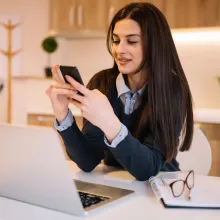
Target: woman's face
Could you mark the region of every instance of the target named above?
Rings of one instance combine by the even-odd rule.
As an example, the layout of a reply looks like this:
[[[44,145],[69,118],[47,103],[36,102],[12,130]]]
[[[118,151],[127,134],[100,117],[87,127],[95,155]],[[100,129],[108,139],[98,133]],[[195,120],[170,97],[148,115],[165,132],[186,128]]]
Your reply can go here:
[[[138,69],[142,62],[143,58],[143,51],[142,44],[141,31],[140,27],[138,23],[131,19],[125,19],[116,23],[113,32],[112,54],[114,58],[120,72],[124,74],[131,74],[136,73],[137,68]]]

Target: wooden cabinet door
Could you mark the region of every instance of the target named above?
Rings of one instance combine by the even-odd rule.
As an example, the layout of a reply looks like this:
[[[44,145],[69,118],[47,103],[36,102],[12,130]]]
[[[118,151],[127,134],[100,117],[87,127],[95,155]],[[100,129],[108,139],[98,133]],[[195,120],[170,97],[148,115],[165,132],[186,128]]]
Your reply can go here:
[[[134,2],[131,0],[108,0],[107,9],[107,26],[109,25],[111,21],[114,16],[122,7],[131,2]]]
[[[42,126],[46,126],[53,127],[55,118],[53,115],[41,114],[28,114],[28,118],[27,119],[28,125]]]
[[[170,27],[174,28],[175,27],[177,22],[176,19],[176,12],[178,3],[177,1],[179,0],[140,0],[137,2],[147,2],[151,3],[157,7],[164,15],[166,18],[168,22]],[[186,0],[180,0],[179,2],[182,4],[181,2],[183,2]],[[181,20],[183,19],[181,18],[180,18]]]
[[[201,26],[210,27],[210,26],[214,26],[218,25],[219,10],[219,6],[220,2],[219,0],[200,0],[200,18]]]
[[[217,26],[220,26],[220,0],[218,0],[218,4],[217,9],[218,10],[217,15]]]
[[[76,11],[77,20],[76,18],[78,28],[80,29],[91,30],[104,30],[107,21],[106,12],[107,11],[106,0],[77,0],[77,6]]]
[[[151,1],[147,1],[153,4],[162,12],[164,12],[165,6],[165,0],[149,0]]]
[[[166,17],[171,28],[183,28],[202,27],[206,27],[215,26],[219,25],[220,17],[220,0],[164,0],[164,13]]]
[[[50,26],[53,30],[63,32],[67,31],[86,30],[107,30],[110,23],[113,17],[118,11],[121,8],[127,4],[133,2],[132,0],[51,0],[50,14],[51,14]],[[171,28],[182,28],[201,27],[220,26],[220,0],[140,0],[137,2],[149,2],[155,5],[162,11],[166,18]]]
[[[106,26],[107,20],[107,0],[51,0],[50,13],[51,17],[50,22],[50,26],[52,30],[63,33],[71,33],[71,31],[78,31],[97,30],[101,30],[104,32]]]
[[[119,9],[120,9],[127,4],[134,2],[136,1],[130,0],[108,0],[108,12],[107,10],[108,18],[108,24],[110,24],[110,22],[115,14],[117,13]],[[139,0],[136,2],[148,2],[153,4],[159,8],[162,12],[164,12],[165,4],[165,0]]]
[[[37,114],[31,113],[27,115],[27,121],[28,125],[45,126],[54,127],[54,123],[55,119],[54,115],[42,114]],[[83,125],[83,118],[80,116],[74,116],[76,122],[80,130],[82,129]]]
[[[164,10],[164,8],[165,0],[139,0],[136,2],[148,2],[153,4],[154,5],[163,12]]]
[[[176,10],[176,27],[179,28],[186,28],[205,27],[216,26],[218,22],[218,5],[220,1],[218,0],[186,0],[182,1],[176,0],[176,6],[175,4]]]
[[[76,21],[77,16],[76,15],[76,6],[77,8],[76,2],[77,4],[76,0],[51,0],[50,10],[51,20],[50,18],[50,23],[51,29],[52,29],[56,31],[65,31],[74,30],[78,28]]]

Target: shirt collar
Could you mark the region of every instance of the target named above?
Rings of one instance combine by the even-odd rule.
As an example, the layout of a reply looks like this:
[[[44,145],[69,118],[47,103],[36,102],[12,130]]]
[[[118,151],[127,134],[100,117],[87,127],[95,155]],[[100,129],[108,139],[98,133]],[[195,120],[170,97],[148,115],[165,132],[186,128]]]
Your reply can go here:
[[[129,92],[131,93],[131,91],[128,87],[125,82],[125,80],[122,73],[118,73],[120,74],[117,76],[116,82],[116,86],[118,94],[118,97],[122,96],[121,95],[126,93]],[[147,83],[145,83],[141,89],[136,92],[137,93],[140,95],[142,95],[147,85]]]

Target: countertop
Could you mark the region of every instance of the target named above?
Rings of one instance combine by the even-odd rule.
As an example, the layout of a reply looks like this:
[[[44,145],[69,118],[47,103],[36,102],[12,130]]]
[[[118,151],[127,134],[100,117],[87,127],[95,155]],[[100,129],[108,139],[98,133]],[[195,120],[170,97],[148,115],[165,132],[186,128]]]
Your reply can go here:
[[[220,109],[219,109],[198,108],[194,109],[194,121],[196,122],[205,123],[209,123],[220,124]],[[47,106],[42,107],[38,106],[29,106],[27,110],[28,114],[44,114],[49,115],[53,114],[53,111],[51,106],[49,105]],[[70,108],[74,116],[81,116],[81,111],[77,108],[75,106],[71,105]]]
[[[210,123],[219,124],[220,122],[220,109],[203,108],[196,108],[198,109],[194,109],[194,120],[195,122],[206,123]]]

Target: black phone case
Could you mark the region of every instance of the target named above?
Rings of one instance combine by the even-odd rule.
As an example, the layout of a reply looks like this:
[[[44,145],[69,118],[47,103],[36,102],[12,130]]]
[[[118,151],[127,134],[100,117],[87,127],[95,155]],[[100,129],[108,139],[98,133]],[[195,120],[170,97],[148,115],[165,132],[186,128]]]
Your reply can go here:
[[[84,85],[84,84],[81,77],[79,72],[77,68],[78,67],[73,66],[75,67],[71,66],[60,66],[60,70],[66,83],[70,83],[66,80],[66,76],[65,78],[66,75],[70,76],[78,82],[83,85]]]

